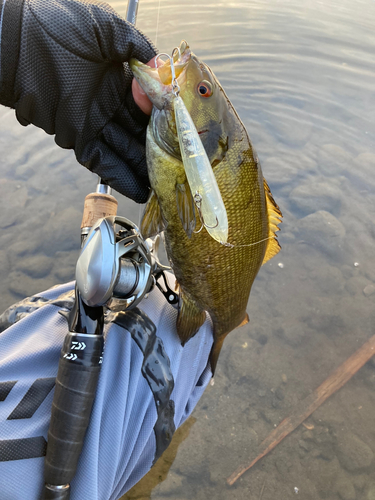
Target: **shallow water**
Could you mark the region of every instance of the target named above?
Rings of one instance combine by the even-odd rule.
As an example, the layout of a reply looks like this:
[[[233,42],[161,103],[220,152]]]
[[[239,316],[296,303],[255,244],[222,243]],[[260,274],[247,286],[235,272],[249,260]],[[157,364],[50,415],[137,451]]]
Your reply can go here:
[[[245,124],[262,163],[263,173],[284,216],[279,239],[283,250],[262,268],[253,286],[248,308],[250,324],[229,335],[223,348],[213,387],[209,387],[194,413],[193,421],[173,457],[165,458],[163,472],[150,480],[153,486],[127,495],[128,499],[179,500],[195,499],[282,500],[296,497],[311,500],[375,500],[375,362],[369,362],[339,391],[331,397],[302,425],[241,478],[231,489],[225,479],[239,466],[255,457],[258,445],[279,422],[375,332],[375,20],[375,4],[372,0],[344,1],[272,0],[203,3],[161,2],[159,24],[157,31],[158,1],[141,0],[137,25],[157,43],[159,50],[168,52],[186,38],[196,54],[212,67]],[[73,153],[58,149],[52,138],[33,127],[21,128],[12,111],[0,107],[0,229],[1,310],[22,297],[73,278],[79,243],[79,232],[84,196],[95,187],[95,176],[76,164]],[[139,207],[119,197],[119,214],[138,222]],[[126,11],[126,1],[109,2],[123,15]]]

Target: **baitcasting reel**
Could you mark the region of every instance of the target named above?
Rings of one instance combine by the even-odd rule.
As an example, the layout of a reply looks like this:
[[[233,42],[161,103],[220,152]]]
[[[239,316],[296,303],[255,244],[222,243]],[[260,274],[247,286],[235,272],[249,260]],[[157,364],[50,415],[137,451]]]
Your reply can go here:
[[[76,277],[77,287],[80,292],[82,299],[87,305],[92,307],[105,305],[109,309],[113,311],[123,310],[138,304],[146,293],[150,291],[154,285],[155,281],[153,273],[156,269],[157,265],[146,242],[142,238],[136,225],[124,217],[112,216],[99,220],[94,224],[86,239],[76,266]],[[120,226],[120,230],[116,233],[115,226]]]
[[[136,306],[147,293],[151,291],[155,284],[163,294],[168,302],[176,307],[179,300],[178,295],[168,285],[164,272],[170,268],[161,264],[158,258],[158,251],[160,240],[160,236],[145,241],[140,234],[138,228],[134,223],[123,217],[111,216],[96,221],[88,234],[81,251],[76,268],[76,280],[77,288],[84,303],[91,307],[103,306],[115,312]],[[163,288],[158,281],[161,276],[164,282]],[[116,233],[115,229],[116,225],[122,228]]]

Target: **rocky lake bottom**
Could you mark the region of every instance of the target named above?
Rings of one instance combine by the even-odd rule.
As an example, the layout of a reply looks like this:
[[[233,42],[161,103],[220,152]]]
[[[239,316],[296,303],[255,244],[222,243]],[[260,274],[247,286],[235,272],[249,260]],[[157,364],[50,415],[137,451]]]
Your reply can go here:
[[[184,21],[181,25],[181,7],[169,0],[161,3],[160,28],[156,28],[157,2],[142,0],[138,17],[140,28],[155,40],[160,50],[170,52],[185,37],[195,52],[213,69],[245,124],[261,161],[263,172],[284,215],[279,236],[282,251],[262,267],[254,283],[248,306],[250,323],[227,336],[219,361],[214,385],[208,387],[189,420],[177,431],[170,447],[148,475],[121,500],[290,500],[375,500],[375,359],[371,360],[272,451],[230,487],[225,481],[237,468],[254,460],[261,442],[339,366],[375,334],[375,100],[373,83],[375,75],[375,3],[369,0],[324,2],[263,0],[194,4],[184,11]],[[12,110],[0,107],[0,306],[2,310],[20,299],[73,279],[80,241],[80,227],[84,196],[95,189],[96,177],[77,164],[73,152],[60,150],[49,136],[31,126],[24,128],[17,123]],[[119,196],[119,214],[139,223],[141,208]],[[127,9],[124,0],[111,0],[111,4],[123,15]]]

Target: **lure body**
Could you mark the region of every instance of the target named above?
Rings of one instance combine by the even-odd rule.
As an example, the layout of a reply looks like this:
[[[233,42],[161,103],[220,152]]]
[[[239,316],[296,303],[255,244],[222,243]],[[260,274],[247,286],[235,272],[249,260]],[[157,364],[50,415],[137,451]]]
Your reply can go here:
[[[207,155],[194,123],[184,104],[183,100],[180,96],[176,96],[173,101],[175,114],[177,134],[178,136],[182,160],[190,189],[201,218],[201,222],[212,237],[220,243],[226,243],[228,238],[228,221],[227,214],[214,173]]]

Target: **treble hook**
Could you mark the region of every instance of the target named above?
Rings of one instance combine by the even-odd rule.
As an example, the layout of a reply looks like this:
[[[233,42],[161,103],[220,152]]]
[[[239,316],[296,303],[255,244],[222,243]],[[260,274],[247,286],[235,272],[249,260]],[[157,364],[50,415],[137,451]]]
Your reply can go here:
[[[201,223],[201,228],[197,231],[192,231],[196,234],[200,233],[202,231],[203,227],[210,229],[216,228],[218,226],[219,222],[217,216],[215,216],[216,218],[216,223],[214,226],[210,226],[205,223],[201,208],[202,198],[202,197],[197,190],[194,196],[194,201],[195,205],[197,208],[199,216]]]
[[[155,57],[154,64],[155,62],[155,66],[156,70],[158,68],[157,61],[161,56],[166,56],[169,60],[170,58],[170,56],[166,53],[160,53]]]
[[[170,57],[167,53],[162,53],[158,54],[155,58],[155,68],[158,68],[157,64],[157,60],[162,56],[166,56],[169,60],[171,68],[172,80],[172,92],[177,98],[178,94],[179,96],[180,88],[178,84],[175,72],[174,62],[173,57],[174,59],[174,54],[177,49],[179,56],[176,61],[177,61],[182,58],[181,57],[181,53],[179,48],[175,47],[172,52],[172,54]]]
[[[172,51],[171,57],[174,58],[174,54],[177,49],[179,56],[176,61],[176,62],[181,59],[181,52],[179,47],[175,47]]]

